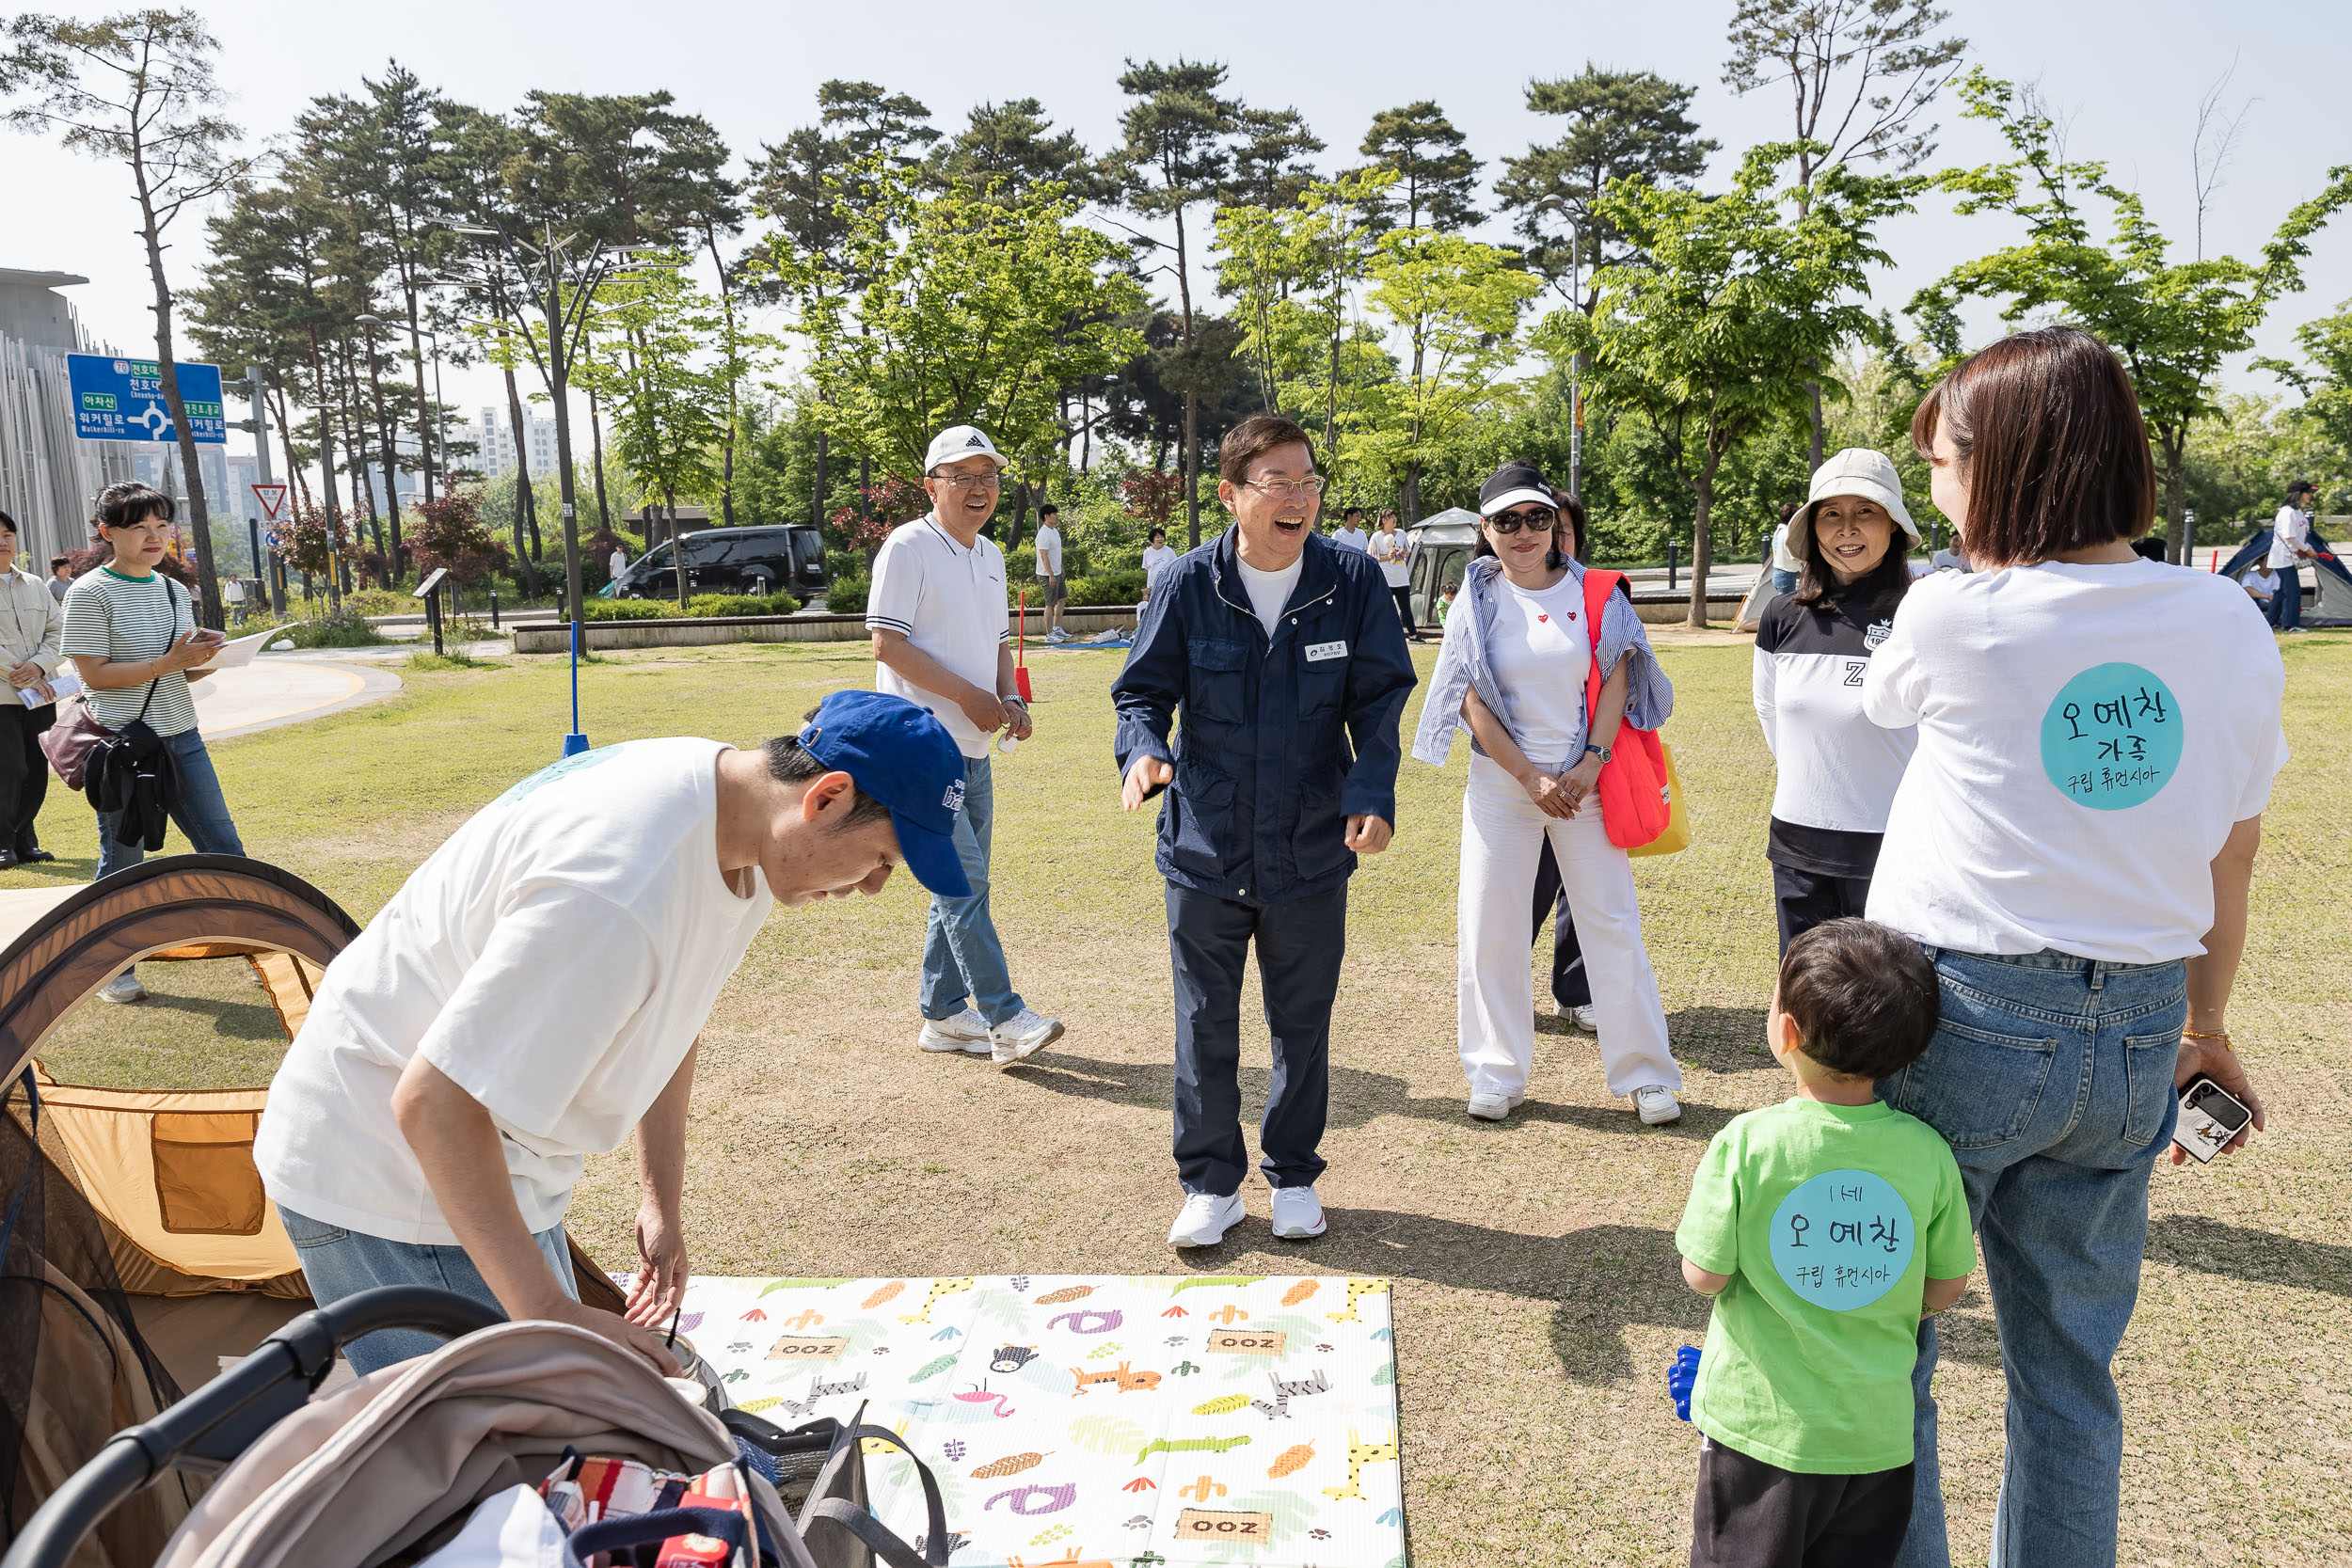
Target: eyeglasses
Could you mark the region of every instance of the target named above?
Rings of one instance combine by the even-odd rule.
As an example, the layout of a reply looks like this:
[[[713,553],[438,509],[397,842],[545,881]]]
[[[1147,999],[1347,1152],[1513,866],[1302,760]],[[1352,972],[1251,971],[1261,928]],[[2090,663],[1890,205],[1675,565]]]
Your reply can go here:
[[[1486,525],[1494,533],[1506,536],[1518,532],[1523,528],[1533,531],[1549,531],[1557,526],[1557,514],[1550,509],[1537,507],[1520,511],[1508,511],[1485,519]]]
[[[981,475],[951,476],[933,474],[929,477],[951,489],[965,489],[977,488],[997,489],[1002,487],[1001,473],[990,473]]]
[[[1293,482],[1277,479],[1248,480],[1247,484],[1262,496],[1275,500],[1311,499],[1320,496],[1327,487],[1327,481],[1318,475]]]

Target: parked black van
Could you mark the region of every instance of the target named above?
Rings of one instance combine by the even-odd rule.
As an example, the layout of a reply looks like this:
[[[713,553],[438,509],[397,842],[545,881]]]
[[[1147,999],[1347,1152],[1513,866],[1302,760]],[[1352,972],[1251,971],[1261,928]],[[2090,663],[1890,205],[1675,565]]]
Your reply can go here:
[[[820,595],[826,586],[821,536],[818,529],[807,524],[707,529],[679,534],[687,570],[686,596],[703,594],[769,594],[788,592],[804,602]],[[664,541],[629,564],[612,586],[613,597],[675,599],[678,595],[672,542]]]

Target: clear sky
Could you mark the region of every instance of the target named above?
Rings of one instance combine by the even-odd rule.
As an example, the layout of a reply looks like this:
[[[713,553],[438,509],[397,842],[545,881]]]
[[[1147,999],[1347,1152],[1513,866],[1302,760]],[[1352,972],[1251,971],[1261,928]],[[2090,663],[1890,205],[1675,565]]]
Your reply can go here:
[[[827,78],[866,79],[915,95],[949,128],[977,102],[1030,96],[1098,150],[1116,139],[1122,58],[1193,56],[1228,62],[1232,87],[1251,104],[1297,107],[1327,144],[1325,167],[1345,166],[1375,111],[1422,98],[1438,101],[1487,167],[1559,133],[1524,106],[1525,83],[1599,65],[1654,71],[1699,87],[1692,115],[1722,144],[1708,179],[1719,185],[1742,147],[1788,134],[1788,102],[1772,89],[1738,99],[1721,82],[1731,0],[1659,0],[1641,6],[1454,0],[1426,4],[1200,0],[1170,7],[1024,0],[980,5],[903,0],[753,5],[723,0],[405,1],[400,5],[321,6],[314,0],[217,0],[199,6],[220,39],[231,112],[256,142],[283,132],[310,96],[347,90],[395,56],[434,87],[484,106],[511,107],[532,87],[614,93],[664,89],[715,123],[740,155],[814,119],[814,88]],[[2340,0],[1947,0],[1972,58],[2008,79],[2035,82],[2069,122],[2071,156],[2105,159],[2187,253],[2193,211],[2190,150],[2197,101],[2235,60],[2227,104],[2254,100],[2233,162],[2207,212],[2207,250],[2253,256],[2289,207],[2320,190],[2328,166],[2352,160],[2343,72],[2352,61],[2352,7]],[[151,341],[150,292],[123,174],[0,129],[0,187],[8,198],[0,266],[73,271],[94,280],[70,292],[93,330],[128,349]],[[2009,237],[1999,219],[1957,217],[1933,198],[1883,234],[1897,262],[1877,286],[1878,302],[1898,309],[1921,282]],[[2352,297],[2352,214],[2320,234],[2306,268],[2310,292],[2282,302],[2262,335],[2261,353],[2290,354],[2293,326]],[[1990,132],[1946,102],[1940,162],[1987,162],[2001,151]],[[176,279],[192,277],[202,245],[201,226],[186,222],[167,258]],[[449,400],[470,409],[493,390],[486,378],[453,376]],[[2267,390],[2268,380],[2236,366],[2232,385]]]

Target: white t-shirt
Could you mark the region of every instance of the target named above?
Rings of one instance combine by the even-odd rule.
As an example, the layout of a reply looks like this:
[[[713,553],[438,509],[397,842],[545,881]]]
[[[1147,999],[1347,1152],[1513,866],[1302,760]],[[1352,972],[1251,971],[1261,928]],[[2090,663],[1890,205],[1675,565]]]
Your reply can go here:
[[[771,909],[771,895],[755,869],[748,898],[730,889],[718,867],[716,764],[723,743],[682,738],[638,741],[582,753],[532,774],[463,825],[421,865],[358,939],[334,960],[272,1085],[252,1153],[270,1198],[308,1217],[380,1238],[420,1244],[457,1244],[389,1106],[405,1064],[418,1053],[486,1108],[499,1128],[516,1203],[534,1233],[561,1221],[586,1158],[623,1144],[667,1085]]]
[[[1010,638],[1004,560],[996,544],[981,535],[968,550],[928,515],[899,526],[887,538],[875,559],[866,619],[867,628],[896,630],[950,672],[992,693],[997,690],[999,647]],[[913,685],[886,665],[877,664],[876,688],[924,706],[943,722],[966,758],[987,757],[990,738],[975,727],[953,700]]]
[[[1803,571],[1803,562],[1790,548],[1788,539],[1791,524],[1782,523],[1776,529],[1772,539],[1772,565],[1773,570],[1793,573]]]
[[[609,559],[609,575],[616,579],[624,573],[628,564],[628,558],[624,550],[616,547],[612,553]]]
[[[2210,863],[2236,822],[2261,814],[2288,754],[2280,718],[2284,669],[2272,633],[2229,580],[2137,560],[2095,565],[2050,562],[1993,572],[1937,574],[1913,586],[1864,679],[1864,712],[1880,726],[1917,725],[1918,749],[1895,795],[1867,910],[1869,917],[1932,945],[1985,954],[2060,953],[2119,963],[2157,963],[2197,955],[2214,916]]]
[[[2243,584],[2256,592],[2260,597],[2268,598],[2275,594],[2281,582],[2276,571],[2269,569],[2265,563],[2248,569],[2239,579]]]
[[[1035,536],[1036,576],[1041,578],[1062,576],[1062,540],[1057,529],[1050,525],[1040,527]]]
[[[1161,573],[1172,566],[1181,559],[1179,552],[1167,545],[1147,546],[1142,553],[1140,563],[1146,577],[1146,591],[1148,594]]]
[[[1497,614],[1487,645],[1489,663],[1509,705],[1508,720],[1513,737],[1531,763],[1552,772],[1567,767],[1583,733],[1583,697],[1591,658],[1590,637],[1583,621],[1583,586],[1570,574],[1550,589],[1523,590],[1500,574],[1495,578]]]
[[[1406,586],[1409,581],[1406,563],[1409,548],[1409,541],[1402,530],[1375,531],[1370,537],[1367,552],[1381,564],[1385,582],[1391,588]]]
[[[1368,550],[1368,539],[1361,528],[1350,528],[1343,527],[1332,535],[1332,544],[1362,552]]]
[[[1236,551],[1235,561],[1254,612],[1271,640],[1291,595],[1303,573],[1304,552],[1287,567],[1272,572],[1263,571],[1241,561]]]
[[[2274,536],[2265,562],[2274,569],[2298,566],[2301,562],[2296,551],[2306,545],[2310,525],[2308,515],[2292,505],[2283,505],[2274,520]]]

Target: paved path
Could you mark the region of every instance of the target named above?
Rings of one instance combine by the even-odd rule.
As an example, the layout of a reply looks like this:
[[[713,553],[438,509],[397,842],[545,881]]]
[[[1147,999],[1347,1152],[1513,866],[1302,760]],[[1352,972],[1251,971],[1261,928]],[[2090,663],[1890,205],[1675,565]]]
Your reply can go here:
[[[264,656],[246,667],[220,672],[193,684],[200,727],[207,740],[221,740],[324,716],[387,697],[402,689],[399,677],[389,671],[311,657]]]

